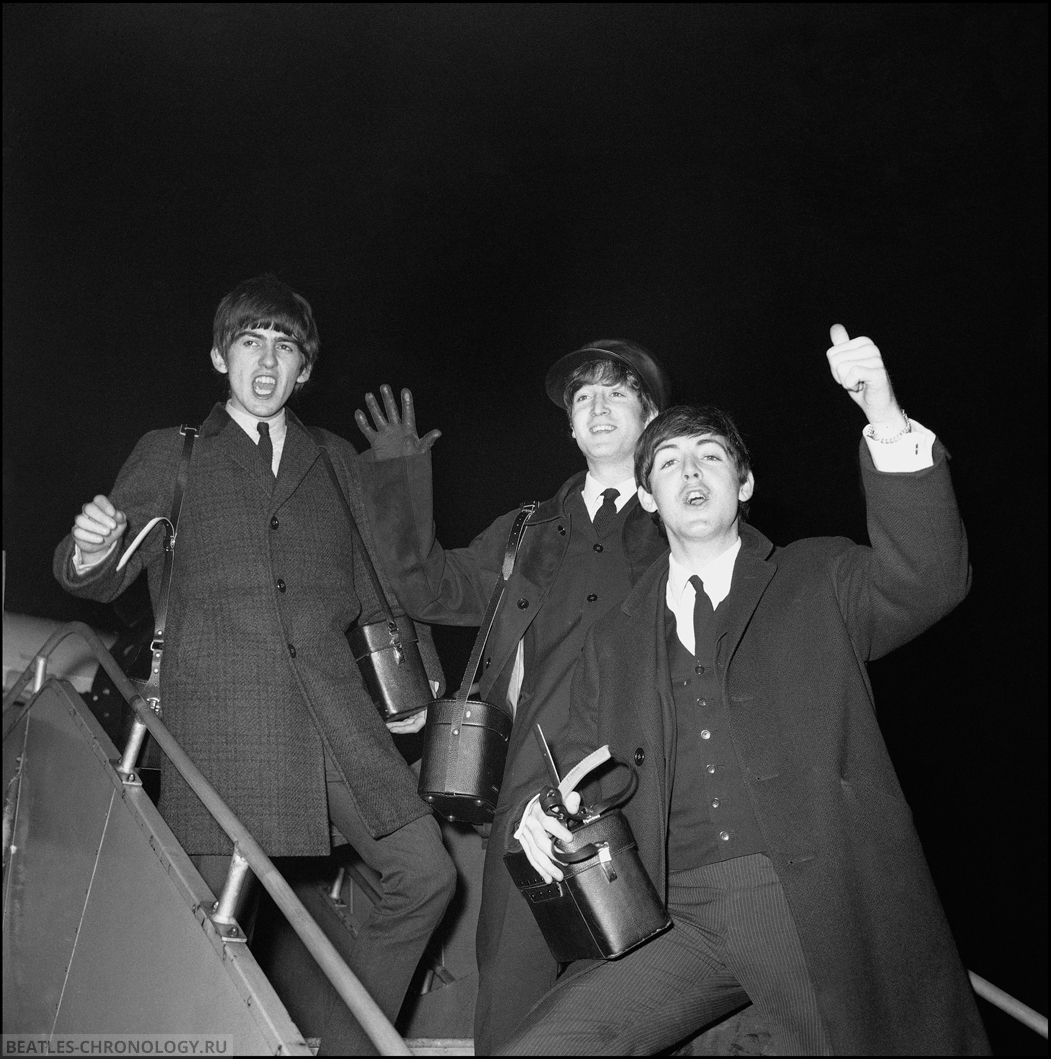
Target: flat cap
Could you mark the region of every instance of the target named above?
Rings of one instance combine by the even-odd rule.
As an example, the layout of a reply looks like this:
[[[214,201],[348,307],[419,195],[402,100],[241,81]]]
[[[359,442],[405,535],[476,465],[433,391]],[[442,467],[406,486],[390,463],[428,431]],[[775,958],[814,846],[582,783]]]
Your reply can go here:
[[[659,410],[664,410],[669,403],[671,388],[669,376],[663,367],[652,354],[636,343],[629,340],[617,339],[600,339],[560,358],[546,374],[545,387],[547,395],[559,408],[564,408],[563,395],[570,376],[584,362],[603,359],[622,363],[631,368],[638,376]]]

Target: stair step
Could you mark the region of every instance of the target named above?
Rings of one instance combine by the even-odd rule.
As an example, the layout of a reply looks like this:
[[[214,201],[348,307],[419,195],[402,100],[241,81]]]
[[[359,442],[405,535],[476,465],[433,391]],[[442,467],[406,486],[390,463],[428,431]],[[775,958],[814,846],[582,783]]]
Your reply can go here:
[[[405,1041],[414,1056],[471,1056],[475,1055],[473,1039],[469,1038],[414,1038]]]

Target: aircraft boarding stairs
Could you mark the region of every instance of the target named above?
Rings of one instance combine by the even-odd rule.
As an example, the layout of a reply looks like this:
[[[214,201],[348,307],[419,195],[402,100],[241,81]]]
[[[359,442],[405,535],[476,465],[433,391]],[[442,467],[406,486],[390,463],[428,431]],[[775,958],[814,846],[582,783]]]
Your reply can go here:
[[[349,850],[325,878],[315,873],[285,880],[135,690],[91,628],[76,622],[54,633],[4,700],[3,975],[4,1034],[44,1041],[70,1036],[152,1041],[155,1055],[162,1041],[199,1039],[192,1054],[313,1054],[316,1035],[335,993],[349,1006],[382,1055],[470,1055],[476,976],[473,947],[483,852],[476,832],[448,826],[444,835],[460,877],[455,902],[428,949],[395,1030],[346,965],[359,918],[376,889],[376,880]],[[147,729],[235,843],[235,855],[218,899],[187,857],[144,789],[134,766]],[[45,677],[48,655],[73,632],[86,640],[113,684],[135,712],[132,734],[122,755],[70,683]],[[747,1008],[678,1052],[691,1055],[765,1054],[768,1037]],[[249,947],[233,913],[249,868],[274,900]],[[19,704],[26,685],[32,685],[28,704]]]

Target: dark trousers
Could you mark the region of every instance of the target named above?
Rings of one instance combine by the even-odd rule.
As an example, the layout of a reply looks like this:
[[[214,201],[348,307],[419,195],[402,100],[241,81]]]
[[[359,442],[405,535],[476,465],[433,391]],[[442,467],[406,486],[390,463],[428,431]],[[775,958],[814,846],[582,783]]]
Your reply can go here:
[[[382,898],[374,905],[360,927],[348,965],[390,1021],[394,1022],[431,934],[442,919],[455,890],[456,870],[444,847],[437,821],[429,814],[379,839],[371,837],[349,789],[334,771],[326,769],[330,819],[365,863],[381,876]],[[321,1031],[321,1055],[374,1055],[379,1053],[344,1003],[335,995]],[[230,857],[196,857],[192,860],[218,895]],[[253,919],[253,902],[249,901],[238,918]]]
[[[502,859],[502,850],[492,843],[486,852],[476,948],[478,987],[474,1024],[475,1055],[491,1055],[507,1042],[532,1008],[555,984],[558,967],[528,905],[513,884]]]
[[[776,872],[767,857],[759,854],[671,874],[667,907],[675,925],[671,930],[619,960],[594,964],[577,974],[568,974],[536,1005],[512,1039],[498,1054],[521,1055],[650,1055],[675,1044],[751,1001],[771,1029],[773,1049],[780,1055],[827,1055],[832,1053],[796,929]]]

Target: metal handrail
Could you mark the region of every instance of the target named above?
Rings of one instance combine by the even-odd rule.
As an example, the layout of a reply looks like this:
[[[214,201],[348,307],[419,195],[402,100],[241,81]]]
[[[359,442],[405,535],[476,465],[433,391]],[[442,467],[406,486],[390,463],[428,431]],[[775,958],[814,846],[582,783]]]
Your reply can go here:
[[[73,634],[78,634],[86,641],[117,689],[133,709],[139,722],[143,724],[239,850],[257,877],[270,894],[350,1010],[383,1055],[411,1056],[411,1052],[385,1015],[347,965],[267,856],[127,678],[95,632],[83,622],[73,622],[57,630],[46,642],[3,700],[3,739],[27,713],[30,707],[8,716],[8,711],[31,680],[36,692],[42,687],[47,658],[61,641]]]
[[[978,995],[1047,1039],[1048,1035],[1048,1018],[994,985],[972,971],[967,971],[973,988]]]

